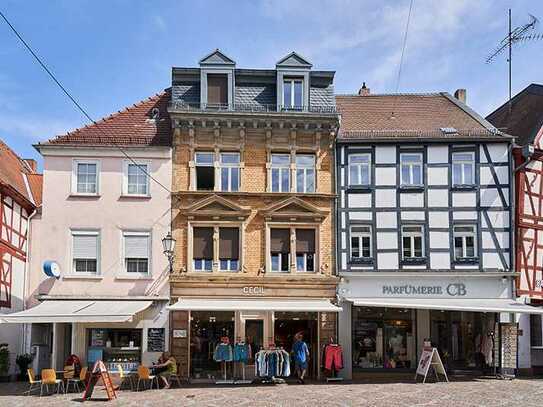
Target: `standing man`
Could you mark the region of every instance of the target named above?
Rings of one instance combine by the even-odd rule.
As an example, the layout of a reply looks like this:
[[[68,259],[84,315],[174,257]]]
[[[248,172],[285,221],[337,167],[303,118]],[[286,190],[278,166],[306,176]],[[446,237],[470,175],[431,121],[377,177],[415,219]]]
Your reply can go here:
[[[298,376],[298,383],[304,384],[304,377],[306,373],[308,366],[309,352],[307,344],[303,340],[303,335],[301,331],[295,335],[295,341],[292,349],[295,366],[295,370]]]

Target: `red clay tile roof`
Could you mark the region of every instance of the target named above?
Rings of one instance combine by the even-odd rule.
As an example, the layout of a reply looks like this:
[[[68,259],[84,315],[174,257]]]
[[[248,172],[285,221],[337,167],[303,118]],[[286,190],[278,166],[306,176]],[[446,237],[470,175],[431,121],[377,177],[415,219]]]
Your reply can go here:
[[[25,179],[29,177],[33,178],[32,182],[37,193],[39,192],[40,199],[39,201],[41,204],[41,175],[32,171],[31,167],[12,150],[0,139],[0,187],[14,191],[17,196],[13,196],[19,203],[29,205],[34,205],[33,199],[27,187]],[[21,202],[22,199],[27,202]]]
[[[36,206],[42,205],[43,187],[43,174],[32,173],[27,175],[28,183]]]
[[[98,121],[94,124],[86,126],[56,137],[44,143],[37,144],[37,148],[43,145],[95,145],[142,146],[171,146],[171,124],[167,108],[170,98],[170,88],[159,93]],[[159,120],[152,120],[152,113],[154,108],[159,108]]]
[[[509,112],[509,104],[506,102],[487,116],[487,120],[500,129],[516,137],[516,142],[520,145],[524,145],[534,143],[536,137],[543,127],[543,85],[532,83],[512,98],[511,115]],[[537,140],[538,148],[541,148],[541,141]]]
[[[408,94],[374,95],[361,96],[357,95],[336,95],[336,104],[341,116],[341,121],[339,139],[346,139],[369,138],[375,139],[414,138],[447,138],[497,136],[496,129],[467,106],[446,93],[435,93],[431,94]],[[454,128],[456,132],[443,132],[444,128]]]

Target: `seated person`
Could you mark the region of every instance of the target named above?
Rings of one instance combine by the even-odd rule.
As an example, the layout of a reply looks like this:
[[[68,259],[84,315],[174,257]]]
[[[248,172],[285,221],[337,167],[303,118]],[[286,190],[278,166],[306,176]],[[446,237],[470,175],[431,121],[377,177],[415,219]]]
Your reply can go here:
[[[168,352],[164,352],[162,357],[158,360],[162,362],[154,366],[157,372],[157,374],[163,382],[166,388],[171,387],[168,380],[171,374],[177,374],[177,363],[175,358]]]

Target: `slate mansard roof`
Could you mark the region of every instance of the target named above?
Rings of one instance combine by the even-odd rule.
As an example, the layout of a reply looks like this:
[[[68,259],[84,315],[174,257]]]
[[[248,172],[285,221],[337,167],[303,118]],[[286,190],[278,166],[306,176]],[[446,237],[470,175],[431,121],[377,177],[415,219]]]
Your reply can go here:
[[[172,93],[169,88],[161,92],[100,120],[95,123],[58,136],[46,142],[35,145],[38,150],[43,146],[57,145],[90,146],[130,146],[135,147],[158,146],[171,146],[171,123],[167,108]]]
[[[413,140],[430,139],[434,140],[463,139],[475,139],[480,138],[509,140],[510,136],[502,133],[465,104],[447,93],[412,94],[338,95],[336,99],[337,108],[341,116],[341,122],[338,141],[359,141],[371,139],[372,141]]]
[[[518,145],[524,145],[534,143],[538,144],[538,148],[541,148],[541,142],[539,134],[543,134],[543,85],[539,84],[531,84],[512,98],[511,114],[509,112],[509,102],[505,103],[487,116],[487,120],[500,129],[514,136]]]
[[[42,174],[37,173],[26,161],[22,159],[0,139],[0,187],[12,190],[17,195],[26,201],[26,204],[35,207],[41,205],[42,189]],[[21,199],[15,199],[20,203]]]
[[[234,71],[234,105],[258,109],[266,109],[277,105],[277,73],[279,69],[305,70],[309,72],[309,105],[314,108],[335,108],[334,88],[333,83],[335,71],[321,71],[311,70],[312,66],[306,59],[293,52],[282,58],[276,65],[276,69],[243,69],[235,68],[235,62],[226,56],[220,50],[216,50],[200,60],[200,68],[184,67],[172,67],[172,102],[195,106],[200,105],[200,76],[201,70],[211,66],[215,67],[224,66]]]

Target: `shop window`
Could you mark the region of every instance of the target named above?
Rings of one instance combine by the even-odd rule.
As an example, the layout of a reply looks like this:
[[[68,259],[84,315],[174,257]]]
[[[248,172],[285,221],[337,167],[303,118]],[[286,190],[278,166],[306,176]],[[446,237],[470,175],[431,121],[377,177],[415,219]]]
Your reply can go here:
[[[220,108],[224,107],[228,105],[228,76],[225,74],[207,74],[207,108]]]
[[[352,314],[353,370],[370,369],[410,369],[416,366],[416,343],[414,330],[415,320],[413,310],[405,309],[366,307],[353,307]]]
[[[221,179],[221,191],[238,191],[240,183],[240,153],[220,153]]]
[[[454,243],[454,252],[455,260],[470,259],[476,258],[475,238],[476,234],[476,229],[475,225],[456,225],[453,227]]]
[[[532,314],[530,317],[530,339],[532,347],[543,347],[543,336],[542,315]]]
[[[94,274],[98,273],[98,259],[99,255],[98,251],[99,245],[99,231],[72,231],[72,246],[73,268],[74,273],[79,274]]]
[[[348,168],[349,166],[349,186],[368,186],[371,184],[370,177],[370,172],[371,156],[368,152],[363,154],[350,154]]]
[[[401,232],[402,234],[402,251],[403,259],[420,259],[424,257],[424,227],[421,225],[412,225],[408,226],[402,226]]]
[[[475,166],[474,161],[475,161],[473,152],[459,152],[452,154],[452,174],[453,186],[472,185],[475,183],[474,176],[474,168]]]
[[[210,152],[197,152],[195,156],[196,166],[196,184],[198,190],[214,190],[215,186],[215,178],[214,157],[214,153]]]
[[[124,232],[123,235],[124,241],[125,271],[128,273],[136,273],[149,274],[150,243],[150,234],[147,232]]]
[[[94,328],[87,330],[87,336],[88,340],[87,345],[87,365],[91,366],[98,360],[102,360],[109,371],[117,371],[120,364],[124,371],[134,371],[141,364],[142,344],[142,329],[118,329]]]
[[[401,181],[401,186],[419,186],[423,185],[423,168],[422,163],[423,159],[421,153],[404,153],[400,155]]]
[[[355,261],[359,260],[370,259],[372,255],[372,250],[371,243],[372,239],[370,226],[352,226],[351,229],[351,260]]]
[[[290,192],[290,154],[272,154],[271,159],[271,175],[270,179],[272,192]]]
[[[72,191],[74,194],[93,195],[98,194],[99,164],[97,161],[87,161],[75,160],[74,162]]]
[[[270,230],[271,238],[271,245],[270,249],[271,263],[271,272],[289,272],[290,268],[290,229],[280,229],[274,228]]]
[[[142,163],[137,163],[125,162],[124,167],[124,173],[125,181],[123,190],[123,194],[128,195],[132,195],[147,196],[149,193],[149,179],[148,175],[149,171],[149,165]]]
[[[296,155],[296,180],[297,192],[302,193],[310,193],[315,192],[315,156],[313,155],[303,154],[305,155]]]
[[[219,262],[221,271],[239,271],[239,228],[233,227],[221,227],[219,230]]]
[[[315,229],[296,229],[296,269],[300,272],[315,272]]]
[[[213,259],[213,234],[214,232],[213,227],[193,227],[193,269],[196,271],[212,271]]]
[[[298,79],[290,78],[288,79],[284,79],[283,84],[283,108],[290,110],[302,110],[303,106],[303,79]]]

